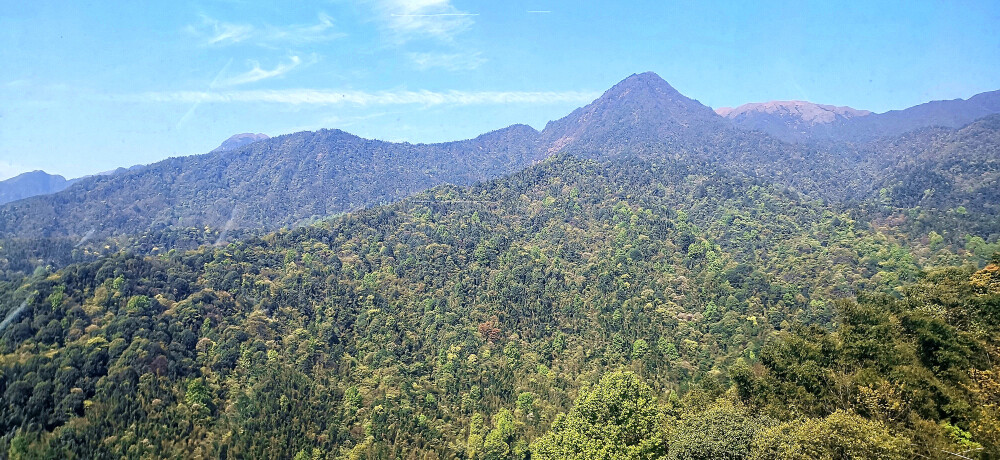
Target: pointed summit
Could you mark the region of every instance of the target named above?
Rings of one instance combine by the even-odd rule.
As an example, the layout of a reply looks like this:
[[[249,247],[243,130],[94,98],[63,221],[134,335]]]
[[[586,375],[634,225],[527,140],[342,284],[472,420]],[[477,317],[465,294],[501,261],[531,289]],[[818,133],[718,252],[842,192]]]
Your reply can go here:
[[[566,117],[549,123],[542,132],[543,143],[551,154],[565,149],[593,155],[599,152],[603,154],[633,151],[654,144],[681,145],[708,132],[714,132],[725,127],[725,121],[711,109],[692,99],[686,97],[652,71],[631,75],[608,90],[598,99],[586,106],[576,110]]]
[[[654,94],[671,97],[685,97],[657,74],[653,72],[643,72],[645,73],[633,74],[616,84],[606,92],[604,96],[624,96],[633,91],[645,91]]]

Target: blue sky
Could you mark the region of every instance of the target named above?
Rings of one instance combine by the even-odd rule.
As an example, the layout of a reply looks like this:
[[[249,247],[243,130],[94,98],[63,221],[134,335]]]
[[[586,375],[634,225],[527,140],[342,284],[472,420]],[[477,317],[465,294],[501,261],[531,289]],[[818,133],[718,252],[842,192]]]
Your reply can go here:
[[[767,2],[586,2],[559,0],[476,2],[457,0],[374,0],[276,3],[231,0],[214,2],[71,2],[38,0],[5,3],[0,25],[0,179],[36,168],[72,177],[171,157],[208,152],[233,133],[262,132],[271,135],[334,127],[366,137],[397,141],[434,142],[465,138],[520,122],[539,128],[588,102],[631,73],[653,70],[686,95],[714,108],[758,101],[798,99],[883,112],[931,100],[961,98],[1000,87],[1000,2]]]

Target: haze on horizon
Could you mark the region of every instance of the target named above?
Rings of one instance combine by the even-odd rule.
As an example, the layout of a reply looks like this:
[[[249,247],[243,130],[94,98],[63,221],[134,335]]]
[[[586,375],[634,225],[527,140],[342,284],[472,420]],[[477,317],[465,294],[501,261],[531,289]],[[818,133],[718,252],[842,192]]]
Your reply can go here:
[[[45,1],[10,5],[1,20],[0,56],[6,64],[0,72],[0,180],[35,168],[70,178],[181,155],[205,153],[236,132],[261,132],[272,136],[303,130],[338,128],[365,137],[396,141],[435,142],[467,138],[518,122],[539,128],[599,96],[602,91],[629,74],[653,70],[681,92],[714,108],[775,100],[802,100],[877,112],[903,108],[932,100],[962,98],[1000,88],[1000,43],[994,25],[1000,21],[1000,5],[982,0],[957,7],[931,2],[896,3],[876,2],[856,8],[806,6],[781,2],[705,4],[525,2],[482,4],[453,0],[371,0],[276,7],[262,2],[215,2],[154,5],[79,5]]]

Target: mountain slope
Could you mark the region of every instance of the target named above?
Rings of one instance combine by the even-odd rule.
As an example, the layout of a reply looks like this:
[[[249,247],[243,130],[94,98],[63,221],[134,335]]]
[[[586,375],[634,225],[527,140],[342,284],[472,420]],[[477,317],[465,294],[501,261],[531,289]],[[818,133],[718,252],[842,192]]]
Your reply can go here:
[[[680,94],[656,74],[646,73],[628,77],[590,104],[548,124],[541,134],[520,125],[465,141],[426,145],[395,144],[363,139],[338,131],[292,134],[249,144],[236,150],[168,160],[115,177],[86,179],[76,191],[0,207],[0,237],[109,235],[130,234],[159,229],[209,226],[216,228],[274,228],[399,198],[441,183],[469,183],[513,172],[549,155],[562,151],[600,160],[636,154],[652,160],[721,165],[738,174],[756,174],[769,179],[781,178],[783,183],[808,191],[820,191],[825,183],[840,184],[844,181],[817,176],[813,171],[828,172],[842,156],[790,146],[765,135],[739,131],[707,107]],[[820,165],[811,169],[798,167],[804,161]]]
[[[51,175],[39,170],[25,173],[5,180],[0,181],[0,204],[6,203],[37,195],[43,195],[58,192],[65,189],[75,181],[73,180],[66,180],[62,175]]]
[[[888,190],[888,196],[900,207],[953,208],[960,206],[982,213],[1000,216],[1000,115],[991,115],[957,130],[929,130],[919,131],[895,140],[890,147],[908,153],[890,165],[891,169],[879,185]]]
[[[538,133],[525,125],[517,125],[469,140],[439,144],[397,144],[360,138],[338,130],[296,133],[256,142],[235,150],[188,157],[173,158],[136,170],[104,177],[82,179],[79,186],[53,196],[37,197],[0,207],[0,236],[81,236],[91,231],[103,236],[134,233],[166,227],[231,227],[274,228],[397,199],[445,182],[466,184],[521,169],[536,159],[534,143]]]

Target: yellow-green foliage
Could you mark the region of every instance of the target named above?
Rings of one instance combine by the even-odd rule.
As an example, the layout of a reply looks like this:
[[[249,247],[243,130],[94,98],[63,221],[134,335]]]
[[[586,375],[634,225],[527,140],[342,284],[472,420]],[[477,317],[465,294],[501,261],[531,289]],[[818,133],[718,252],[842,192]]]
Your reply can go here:
[[[755,460],[828,460],[851,459],[891,460],[906,458],[907,441],[902,438],[892,435],[885,426],[878,422],[868,420],[852,412],[839,410],[826,417],[795,420],[764,429],[753,441],[751,458]]]

